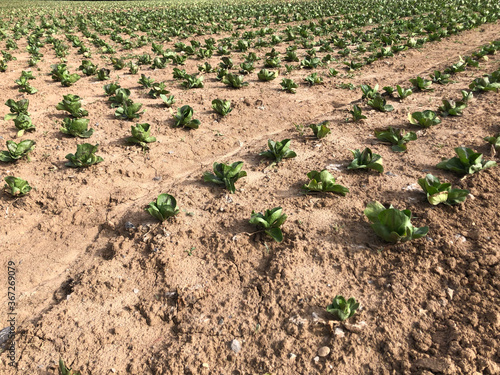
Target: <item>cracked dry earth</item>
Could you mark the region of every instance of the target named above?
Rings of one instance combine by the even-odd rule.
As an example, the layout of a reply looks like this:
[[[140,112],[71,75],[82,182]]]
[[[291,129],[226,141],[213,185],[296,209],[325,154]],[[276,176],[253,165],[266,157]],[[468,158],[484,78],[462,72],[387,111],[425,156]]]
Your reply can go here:
[[[427,109],[436,110],[442,99],[458,99],[473,79],[499,68],[498,54],[453,77],[453,83],[425,93],[415,93],[404,101],[388,100],[396,109],[389,113],[376,112],[360,101],[361,91],[336,88],[339,83],[409,86],[408,79],[441,70],[499,36],[500,24],[486,25],[367,66],[352,78],[326,78],[323,86],[299,86],[296,96],[281,91],[278,80],[263,84],[250,75],[248,87],[232,91],[207,74],[205,89],[182,90],[172,78],[172,68],[145,72],[154,79],[166,80],[179,105],[190,104],[201,123],[199,130],[187,131],[171,128],[171,112],[146,96],[137,83],[138,76],[121,74],[120,81],[147,110],[140,121],[150,123],[158,140],[147,153],[123,144],[132,123],[116,120],[106,101],[101,83],[85,76],[73,87],[65,88],[50,79],[50,57],[41,62],[33,85],[40,91],[29,97],[37,144],[30,161],[1,165],[0,174],[21,176],[37,188],[25,198],[12,200],[3,192],[0,196],[1,265],[16,262],[18,299],[17,371],[8,367],[5,354],[0,357],[0,373],[56,374],[59,356],[84,374],[500,374],[500,217],[500,168],[494,168],[463,178],[435,168],[439,160],[452,157],[454,147],[467,146],[483,153],[488,160],[496,157],[482,138],[500,131],[500,95],[493,92],[476,94],[462,117],[445,118],[441,124],[423,131],[407,123],[407,113]],[[105,161],[82,171],[64,167],[65,155],[75,150],[78,140],[63,137],[58,130],[62,116],[54,107],[68,92],[80,95],[96,131],[92,139]],[[430,227],[427,238],[390,246],[375,235],[363,213],[367,203],[375,200],[414,212],[413,225]],[[416,183],[429,172],[473,194],[464,204],[452,207],[430,206]],[[241,161],[249,176],[238,181],[235,194],[203,182],[200,176],[216,162]],[[285,240],[279,244],[259,234],[248,222],[252,210],[260,211],[281,205],[288,218],[283,227]],[[301,194],[308,171],[329,168],[339,183],[351,189],[347,196]],[[375,141],[373,130],[389,126],[418,131],[419,138],[409,144],[407,153],[393,153],[387,145]],[[348,171],[351,149],[368,147],[383,157],[386,174]],[[143,208],[161,192],[175,195],[182,213],[159,225]],[[268,141],[290,138],[297,157],[274,167],[258,156]],[[362,307],[348,323],[337,322],[324,310],[336,294],[357,298]],[[27,66],[28,54],[20,51],[1,80],[0,102],[23,96],[11,84]],[[330,120],[332,133],[319,142],[298,126]],[[211,110],[212,98],[232,99],[234,110],[221,120]],[[352,104],[359,104],[368,118],[360,123],[345,122]],[[68,56],[70,72],[80,65],[77,55]],[[4,123],[0,135],[11,140],[11,124]],[[293,70],[291,77],[300,82],[307,73]],[[186,71],[196,71],[196,61],[187,61]],[[0,285],[7,285],[6,272],[0,272]],[[242,348],[235,350],[235,339]]]

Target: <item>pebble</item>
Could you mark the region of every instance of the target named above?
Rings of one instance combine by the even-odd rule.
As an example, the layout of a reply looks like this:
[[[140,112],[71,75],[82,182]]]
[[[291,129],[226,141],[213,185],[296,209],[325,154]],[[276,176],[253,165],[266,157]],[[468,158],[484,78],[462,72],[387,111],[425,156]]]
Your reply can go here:
[[[139,293],[139,289],[133,289],[133,291],[136,295],[137,294]]]
[[[126,230],[130,230],[135,228],[135,225],[132,223],[128,221],[125,224],[125,228]]]
[[[317,356],[313,358],[314,362],[316,362],[316,364],[319,360],[319,356]]]
[[[454,290],[450,288],[447,288],[446,292],[450,300],[452,300],[454,292]]]
[[[346,336],[345,335],[344,331],[340,328],[335,328],[334,334],[337,336],[342,337]]]
[[[160,176],[155,176],[153,179],[153,181],[161,181],[162,177]]]
[[[297,356],[293,353],[289,353],[289,359],[295,359],[296,357]]]
[[[390,172],[386,172],[385,175],[392,177],[396,177],[397,175],[389,171]]]
[[[238,353],[241,349],[241,345],[239,341],[235,339],[231,342],[231,350],[236,353]]]
[[[321,357],[326,357],[330,352],[330,348],[328,346],[325,346],[321,347],[318,351],[318,355]]]

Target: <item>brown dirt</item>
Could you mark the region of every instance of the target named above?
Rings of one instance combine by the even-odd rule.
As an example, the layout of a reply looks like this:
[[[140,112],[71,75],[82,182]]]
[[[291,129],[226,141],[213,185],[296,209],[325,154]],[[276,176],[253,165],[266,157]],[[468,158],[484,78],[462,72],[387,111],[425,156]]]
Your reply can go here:
[[[468,146],[493,158],[483,138],[500,131],[500,96],[494,93],[477,94],[460,118],[445,118],[440,125],[419,132],[418,140],[410,143],[407,153],[397,154],[373,138],[373,129],[390,126],[414,130],[405,117],[410,110],[437,109],[443,99],[458,99],[473,79],[498,68],[498,55],[454,77],[454,82],[429,93],[415,93],[404,101],[390,100],[396,109],[389,113],[376,112],[360,101],[361,92],[336,88],[341,82],[409,86],[408,79],[446,67],[500,35],[498,22],[375,63],[352,76],[326,77],[326,68],[318,69],[325,77],[324,85],[308,87],[301,83],[309,71],[293,71],[290,77],[301,84],[295,95],[280,91],[279,79],[266,83],[258,82],[255,73],[248,77],[249,87],[231,91],[209,74],[204,89],[183,90],[172,78],[172,68],[140,72],[167,83],[179,105],[190,104],[201,123],[199,130],[189,131],[172,128],[171,113],[137,84],[138,76],[117,72],[121,86],[132,89],[132,100],[143,103],[147,111],[139,121],[150,123],[158,140],[147,153],[123,144],[132,123],[115,119],[102,90],[103,83],[87,76],[68,89],[49,79],[50,65],[58,61],[46,46],[33,86],[40,90],[30,98],[30,111],[37,130],[22,137],[38,141],[30,161],[0,165],[0,176],[13,175],[27,179],[35,189],[25,198],[14,200],[0,194],[0,261],[5,270],[9,259],[17,264],[17,354],[19,372],[53,375],[60,356],[84,374],[326,374],[499,374],[500,274],[499,168],[493,168],[462,179],[434,167],[444,157],[453,157],[453,147]],[[64,167],[65,155],[74,152],[80,140],[65,137],[58,131],[63,115],[54,107],[68,92],[80,95],[96,133],[87,141],[98,144],[103,163],[81,171]],[[412,210],[414,226],[430,226],[428,237],[400,245],[387,245],[374,234],[362,211],[373,200]],[[457,207],[431,207],[415,183],[428,172],[472,192],[473,197]],[[284,225],[284,242],[279,244],[254,232],[248,221],[252,210],[260,211],[281,205],[289,218]],[[201,181],[201,176],[215,162],[226,162],[243,161],[249,176],[238,181],[236,195]],[[339,183],[351,189],[346,197],[331,195],[305,195],[300,192],[308,171],[330,168]],[[352,149],[368,147],[383,156],[386,174],[347,171]],[[176,196],[181,212],[175,219],[159,224],[143,210],[161,192]],[[13,82],[27,66],[28,55],[22,47],[1,80],[0,102],[22,98]],[[276,167],[259,157],[268,139],[290,139],[298,156]],[[347,324],[335,321],[324,309],[337,294],[356,298],[363,306]],[[331,120],[332,133],[320,142],[310,137],[309,128],[302,135],[295,126]],[[232,99],[234,110],[221,120],[210,109],[214,98]],[[347,122],[349,108],[357,102],[369,118],[360,123]],[[16,136],[12,122],[5,121],[0,131],[3,142]],[[81,60],[75,53],[67,57],[70,71],[76,71]],[[4,354],[0,359],[0,373],[13,373]],[[184,68],[192,74],[198,61],[189,60]],[[230,343],[237,338],[242,350],[234,354]],[[318,357],[318,349],[329,346],[329,355]],[[0,272],[0,285],[7,285],[6,272]],[[209,60],[214,67],[221,58],[216,56]]]

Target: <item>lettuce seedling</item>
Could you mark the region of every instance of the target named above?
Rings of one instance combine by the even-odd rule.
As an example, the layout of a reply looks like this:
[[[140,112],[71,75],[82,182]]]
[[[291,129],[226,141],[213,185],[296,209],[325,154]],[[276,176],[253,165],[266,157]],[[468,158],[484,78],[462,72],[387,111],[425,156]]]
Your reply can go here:
[[[97,79],[100,81],[109,80],[110,78],[110,70],[105,68],[101,68],[101,69],[97,71]]]
[[[28,113],[29,101],[28,99],[22,99],[18,101],[16,101],[12,99],[8,99],[5,104],[5,105],[9,107],[11,113],[5,115],[4,120],[9,120],[17,117],[21,113],[25,115],[30,116],[29,111]]]
[[[149,90],[148,96],[154,99],[158,98],[160,94],[161,95],[165,95],[170,93],[166,88],[166,84],[163,82],[159,82],[153,84],[150,91]]]
[[[177,109],[177,114],[174,116],[175,120],[174,127],[185,127],[193,129],[197,129],[199,127],[200,121],[196,119],[193,119],[194,109],[188,105],[185,105]]]
[[[369,202],[364,212],[368,219],[372,222],[371,226],[377,235],[385,240],[385,241],[394,243],[399,242],[405,242],[411,240],[420,238],[424,236],[428,233],[428,227],[416,228],[412,226],[411,221],[412,214],[409,209],[401,211],[392,207],[392,204],[387,210],[380,202]]]
[[[498,164],[494,161],[483,161],[482,159],[483,155],[479,153],[474,152],[472,149],[463,147],[458,147],[454,149],[458,157],[454,157],[449,159],[445,159],[441,162],[436,165],[436,167],[442,169],[452,171],[459,174],[472,174],[487,168],[493,167]]]
[[[321,61],[320,58],[311,56],[307,56],[300,62],[300,66],[303,68],[308,69],[314,69],[321,65]]]
[[[382,112],[389,112],[394,110],[393,106],[391,105],[386,104],[387,102],[381,95],[377,94],[374,98],[367,101],[367,104],[373,108],[378,110]]]
[[[129,69],[129,73],[133,75],[137,74],[139,70],[139,65],[131,61],[128,65]]]
[[[410,132],[406,133],[400,129],[396,129],[392,127],[387,128],[389,129],[383,130],[375,130],[375,134],[376,138],[382,141],[388,142],[392,144],[392,150],[395,152],[403,152],[407,150],[407,146],[406,145],[409,141],[416,140],[417,136],[415,132]]]
[[[222,57],[221,61],[219,64],[219,65],[222,69],[226,69],[228,70],[232,68],[233,68],[234,64],[231,58],[227,57]]]
[[[392,86],[384,86],[383,89],[387,95],[392,97],[393,94],[395,90]]]
[[[92,129],[88,129],[89,119],[79,118],[81,119],[65,118],[63,120],[63,126],[59,129],[62,133],[76,137],[83,138],[89,138],[93,134],[94,130]]]
[[[319,139],[323,138],[331,132],[331,129],[327,126],[331,123],[328,121],[324,121],[318,124],[310,124],[309,126],[312,130],[315,136]]]
[[[461,90],[462,97],[462,101],[466,103],[468,103],[473,97],[473,93],[471,90],[470,92],[466,90]]]
[[[296,92],[296,88],[298,88],[298,85],[291,79],[287,78],[283,78],[280,84],[283,90],[293,94],[297,93]]]
[[[443,73],[435,69],[434,74],[431,74],[430,77],[433,83],[441,84],[444,85],[448,83],[449,83],[450,74]]]
[[[14,82],[19,85],[19,92],[25,92],[29,94],[33,94],[37,92],[38,92],[38,90],[30,85],[28,77],[22,76]]]
[[[176,100],[175,101],[174,95],[171,95],[167,97],[166,95],[160,94],[160,97],[167,107],[169,108],[174,104]]]
[[[113,108],[125,105],[130,105],[134,102],[130,99],[129,98],[130,94],[130,90],[125,88],[117,88],[115,92],[115,96],[108,97],[108,101],[111,102],[111,108]]]
[[[142,124],[138,124],[135,126],[132,125],[131,128],[132,137],[127,138],[127,142],[140,145],[144,149],[149,149],[148,143],[156,142],[156,138],[150,135],[150,126],[147,122]]]
[[[291,143],[290,139],[285,139],[280,142],[276,142],[269,139],[268,144],[269,150],[260,153],[259,156],[263,156],[267,158],[274,159],[276,163],[278,163],[287,158],[293,158],[297,156],[295,152],[289,149]]]
[[[21,137],[24,133],[26,131],[34,131],[36,126],[32,124],[31,119],[31,118],[23,113],[21,113],[13,120],[14,122],[15,127],[19,130],[17,134],[17,137]]]
[[[115,114],[116,117],[125,119],[130,120],[132,120],[140,117],[145,111],[140,112],[142,105],[141,103],[132,103],[130,104],[124,104],[116,109]]]
[[[336,295],[333,299],[332,303],[326,307],[326,311],[331,314],[337,316],[342,322],[353,316],[360,305],[354,298],[350,298],[346,301],[344,297],[340,295]]]
[[[70,368],[66,367],[66,366],[62,358],[60,358],[59,362],[59,366],[58,371],[59,375],[81,375],[81,373],[82,372],[73,370]]]
[[[426,91],[432,91],[433,89],[429,87],[432,85],[432,81],[428,80],[425,79],[419,76],[416,77],[418,78],[409,79],[410,83],[412,83],[415,90]]]
[[[117,82],[112,82],[114,83],[107,84],[103,86],[103,88],[106,94],[106,96],[110,96],[115,95],[117,90],[121,88],[121,85]]]
[[[61,84],[66,87],[72,86],[75,83],[81,78],[79,74],[77,73],[70,74],[67,70],[62,76],[61,79]]]
[[[65,164],[66,166],[74,168],[88,167],[92,165],[103,161],[102,157],[95,155],[98,149],[98,144],[94,145],[87,143],[77,145],[77,150],[75,154],[69,154],[64,157],[70,161]]]
[[[215,70],[211,65],[210,63],[206,62],[203,63],[205,64],[198,66],[198,68],[199,72],[206,73],[211,73],[215,72]]]
[[[227,100],[215,99],[212,102],[212,108],[213,108],[215,112],[222,116],[225,116],[232,111],[231,104],[231,100]]]
[[[431,174],[427,174],[425,178],[422,178],[417,181],[427,195],[427,199],[430,204],[435,205],[442,203],[450,205],[461,203],[465,201],[469,193],[469,190],[459,189],[451,189],[451,184],[447,183],[441,184],[439,179]]]
[[[350,164],[347,169],[371,169],[375,170],[380,173],[383,173],[384,169],[382,163],[382,158],[380,155],[372,153],[371,149],[365,148],[362,153],[358,149],[354,150],[350,150],[354,156],[354,160]]]
[[[91,76],[96,74],[98,67],[88,60],[82,60],[82,64],[80,65],[78,69],[82,71],[82,73],[86,75],[87,76]]]
[[[304,80],[311,86],[323,83],[323,78],[316,73],[312,73],[311,75],[305,77]]]
[[[409,112],[408,117],[408,118],[411,124],[418,125],[424,128],[427,128],[434,125],[441,123],[441,120],[434,111],[429,110],[425,110],[422,112],[415,112],[410,114]]]
[[[277,242],[282,242],[283,238],[283,234],[281,229],[281,225],[286,221],[287,215],[282,213],[282,207],[276,207],[270,210],[266,210],[264,214],[258,212],[252,211],[252,214],[249,223],[257,226],[263,228],[265,233],[271,237]]]
[[[374,87],[375,88],[372,88],[368,85],[362,84],[360,87],[363,93],[362,98],[363,99],[367,98],[368,99],[373,99],[377,96],[379,87],[377,83]]]
[[[308,192],[312,191],[319,192],[331,192],[345,196],[349,191],[349,189],[341,185],[334,183],[336,182],[335,178],[331,175],[329,171],[325,169],[320,172],[314,170],[308,173],[307,176],[310,180],[308,184],[303,185],[302,189],[306,190]]]
[[[151,88],[155,81],[152,78],[148,77],[147,77],[143,74],[141,74],[141,76],[138,82],[141,85],[145,88]]]
[[[442,100],[443,104],[443,105],[438,108],[438,109],[444,117],[445,116],[458,116],[462,115],[462,111],[467,107],[467,103],[463,101],[458,101],[456,102],[452,100],[448,101],[449,100]]]
[[[222,78],[222,82],[227,85],[233,88],[241,88],[245,86],[248,86],[249,84],[248,82],[244,82],[244,77],[241,75],[233,75],[232,73],[228,73]]]
[[[496,151],[500,151],[500,133],[498,133],[494,136],[488,137],[486,137],[483,139],[491,144],[492,144]]]
[[[189,89],[196,88],[203,88],[204,86],[203,79],[204,81],[204,76],[199,76],[186,74],[184,78],[186,80],[180,84],[185,88]]]
[[[474,91],[490,91],[499,92],[500,88],[500,81],[498,81],[492,80],[491,76],[484,76],[486,77],[478,78],[474,79],[474,80],[469,86],[470,89]]]
[[[7,147],[7,151],[2,151],[0,154],[0,161],[7,162],[13,162],[25,156],[29,159],[28,153],[34,149],[36,142],[32,140],[24,140],[18,143],[10,140],[6,142]]]
[[[6,183],[4,187],[5,191],[9,194],[14,197],[18,197],[23,196],[29,193],[32,188],[27,181],[23,180],[23,179],[12,176],[8,176],[4,178]]]
[[[235,193],[235,188],[234,183],[239,179],[243,177],[247,176],[246,171],[242,171],[243,163],[244,162],[241,161],[228,165],[221,163],[214,162],[213,167],[214,174],[209,172],[205,172],[203,176],[205,182],[212,182],[221,185],[225,185],[226,189],[228,189],[230,193]]]
[[[219,69],[221,68],[217,69],[217,73],[216,80],[221,81],[223,81],[224,77],[230,72],[226,69]]]
[[[414,92],[410,89],[406,89],[401,87],[402,86],[397,85],[396,87],[398,95],[398,97],[402,100],[403,100],[412,94]]]
[[[160,194],[155,201],[149,203],[149,204],[145,209],[150,215],[163,222],[170,217],[177,215],[180,211],[177,205],[176,199],[172,195],[168,194]]]
[[[362,111],[360,107],[354,103],[353,108],[349,113],[353,116],[352,121],[357,122],[359,121],[367,118],[366,116],[362,115]]]
[[[244,62],[240,64],[240,68],[241,68],[239,72],[241,74],[249,74],[255,70],[255,68],[252,62]]]
[[[59,110],[64,110],[68,112],[71,116],[75,118],[79,118],[84,117],[88,115],[88,111],[81,108],[82,104],[81,102],[81,98],[77,95],[72,94],[68,94],[63,96],[63,101],[57,104],[56,109]]]
[[[269,81],[273,80],[278,77],[279,73],[275,71],[270,71],[266,69],[261,69],[257,74],[259,80],[262,81]]]
[[[185,79],[188,74],[187,73],[185,69],[173,68],[173,79],[177,80],[184,79]],[[141,76],[142,78],[142,75]]]

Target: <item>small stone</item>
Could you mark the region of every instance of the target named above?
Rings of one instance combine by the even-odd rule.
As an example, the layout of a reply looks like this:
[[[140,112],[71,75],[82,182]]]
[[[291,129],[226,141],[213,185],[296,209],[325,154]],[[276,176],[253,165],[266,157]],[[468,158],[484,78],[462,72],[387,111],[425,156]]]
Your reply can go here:
[[[386,172],[385,175],[392,177],[396,177],[396,174],[393,173],[389,171],[390,172]]]
[[[116,369],[112,368],[111,369],[110,371],[113,373],[116,373]]]
[[[317,356],[313,358],[314,362],[316,362],[316,364],[319,360],[320,359],[319,356]]]
[[[161,181],[162,177],[160,176],[155,176],[153,179],[153,181]]]
[[[209,364],[208,363],[204,363],[203,362],[202,367],[209,369]]]
[[[446,292],[450,300],[454,299],[453,298],[454,290],[450,288],[447,288]]]
[[[344,331],[340,328],[335,328],[334,333],[335,335],[340,337],[344,337],[345,335]]]
[[[127,230],[131,230],[135,228],[135,225],[132,223],[128,221],[125,224],[125,229]]]
[[[297,356],[293,353],[289,353],[288,357],[290,358],[288,359],[295,359],[296,357]]]
[[[326,357],[330,352],[330,348],[328,346],[325,346],[321,347],[318,351],[318,355],[321,357]]]
[[[136,295],[137,294],[139,293],[139,289],[133,289],[133,291]]]
[[[361,332],[365,327],[366,329],[367,323],[364,321],[360,321],[359,323],[355,324],[351,324],[347,322],[344,323],[345,328],[349,331],[355,333],[361,333]]]
[[[231,342],[231,349],[234,353],[238,353],[241,349],[241,345],[239,341],[235,339]]]

